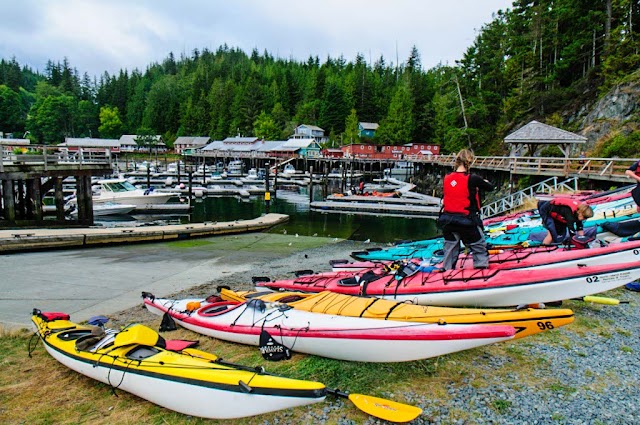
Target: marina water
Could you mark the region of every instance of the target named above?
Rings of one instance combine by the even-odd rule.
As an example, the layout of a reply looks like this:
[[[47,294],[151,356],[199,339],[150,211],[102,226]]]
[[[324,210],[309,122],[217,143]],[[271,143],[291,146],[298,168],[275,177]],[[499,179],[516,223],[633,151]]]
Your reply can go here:
[[[308,188],[291,186],[278,190],[271,200],[270,212],[289,215],[289,221],[270,230],[269,232],[278,233],[298,234],[302,236],[311,236],[330,237],[380,243],[391,243],[403,240],[417,240],[430,238],[439,233],[433,218],[410,218],[387,216],[329,213],[310,210]],[[96,224],[110,227],[119,226],[187,223],[218,222],[239,220],[256,218],[265,213],[265,202],[262,196],[245,198],[237,197],[210,197],[196,198],[192,200],[192,210],[189,214],[173,215],[148,215],[96,217]],[[321,187],[314,187],[314,199],[321,199]]]

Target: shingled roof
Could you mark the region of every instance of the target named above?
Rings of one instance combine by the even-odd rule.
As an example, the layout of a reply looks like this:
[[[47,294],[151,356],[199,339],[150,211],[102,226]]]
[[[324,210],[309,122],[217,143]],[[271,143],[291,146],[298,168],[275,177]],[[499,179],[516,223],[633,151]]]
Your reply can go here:
[[[559,144],[572,143],[586,143],[587,138],[568,131],[535,121],[532,121],[503,139],[507,143]]]

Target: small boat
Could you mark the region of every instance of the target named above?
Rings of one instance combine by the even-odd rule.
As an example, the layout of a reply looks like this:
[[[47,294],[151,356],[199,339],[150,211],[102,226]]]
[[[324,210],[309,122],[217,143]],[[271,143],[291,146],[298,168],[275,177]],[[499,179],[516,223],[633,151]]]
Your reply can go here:
[[[372,296],[423,305],[493,307],[524,305],[578,298],[611,290],[640,278],[640,260],[631,262],[605,265],[560,267],[540,270],[501,269],[497,268],[423,271],[411,263],[392,273],[383,270],[365,271],[356,274],[349,272],[332,272],[298,276],[294,279],[256,282],[256,287],[278,291],[322,292],[328,291],[352,295]]]
[[[290,177],[294,176],[297,172],[295,168],[292,164],[289,163],[284,166],[282,171],[281,173],[282,177]]]
[[[475,309],[429,306],[423,306],[369,297],[358,297],[325,291],[318,293],[286,292],[269,292],[243,291],[237,292],[224,288],[220,288],[220,300],[245,301],[249,299],[258,299],[268,302],[282,303],[295,309],[326,314],[334,314],[342,316],[371,318],[381,320],[387,320],[432,323],[509,325],[516,329],[515,339],[532,335],[572,323],[574,319],[574,312],[569,309],[538,309],[534,308],[512,309]]]
[[[136,209],[136,206],[131,204],[121,204],[110,202],[104,202],[106,203],[93,204],[93,216],[124,215],[128,214]],[[72,217],[78,215],[77,204],[70,202],[71,208],[69,213]]]
[[[227,168],[227,175],[230,176],[240,176],[243,174],[244,170],[244,162],[241,160],[237,159],[229,162]]]
[[[415,174],[414,164],[412,162],[404,161],[397,161],[392,168],[388,168],[384,169],[383,173],[385,177],[398,179],[402,181],[406,181]]]
[[[516,334],[513,326],[499,325],[465,325],[430,323],[415,323],[399,321],[385,321],[368,318],[350,317],[297,310],[280,303],[268,303],[258,300],[249,300],[244,302],[211,300],[196,298],[178,300],[157,298],[150,293],[143,293],[144,304],[149,311],[158,315],[168,314],[181,326],[199,333],[220,339],[245,344],[259,346],[261,333],[265,331],[277,342],[293,351],[342,360],[370,362],[398,362],[425,359],[510,339]]]
[[[258,175],[257,169],[255,168],[251,168],[247,173],[246,179],[251,180],[255,180],[259,178]]]
[[[158,405],[191,416],[218,419],[240,418],[320,402],[325,399],[328,390],[323,383],[293,379],[266,374],[263,370],[226,363],[214,355],[192,348],[176,352],[166,349],[168,343],[151,329],[139,324],[131,325],[120,331],[105,331],[98,327],[79,325],[70,321],[68,315],[57,313],[44,313],[34,309],[32,320],[48,353],[62,364],[79,373],[121,390],[129,392]]]
[[[94,205],[107,203],[124,204],[139,206],[165,204],[172,198],[181,196],[179,193],[154,191],[153,188],[147,189],[139,189],[124,179],[108,179],[97,181],[100,187],[97,195],[93,196],[93,201]]]

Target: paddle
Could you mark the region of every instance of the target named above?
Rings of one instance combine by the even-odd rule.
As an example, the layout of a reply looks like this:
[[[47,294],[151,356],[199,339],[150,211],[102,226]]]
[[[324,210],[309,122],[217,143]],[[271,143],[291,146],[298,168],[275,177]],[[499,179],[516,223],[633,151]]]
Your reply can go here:
[[[336,389],[327,388],[327,392],[333,395],[349,399],[355,406],[364,412],[372,416],[392,422],[408,422],[414,419],[422,413],[422,409],[417,407],[377,397],[359,394],[349,394]]]
[[[368,414],[392,422],[408,422],[414,419],[422,413],[422,409],[417,407],[385,399],[361,394],[349,394],[338,389],[326,388],[327,393],[340,397],[347,398],[359,409]],[[272,375],[264,370],[262,367],[255,367],[247,366],[226,361],[213,354],[191,348],[183,350],[183,353],[210,360],[214,363],[260,374]]]

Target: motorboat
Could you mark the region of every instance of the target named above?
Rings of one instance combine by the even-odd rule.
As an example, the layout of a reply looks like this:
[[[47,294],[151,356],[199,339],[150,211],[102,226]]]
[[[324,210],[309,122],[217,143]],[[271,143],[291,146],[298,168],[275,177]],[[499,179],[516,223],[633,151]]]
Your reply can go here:
[[[243,174],[244,168],[244,162],[241,160],[237,159],[229,162],[227,168],[227,174],[230,176],[239,176]]]
[[[107,202],[99,204],[93,204],[93,215],[96,216],[123,215],[129,214],[136,209],[136,205],[130,204],[120,204],[112,202]],[[70,216],[77,216],[78,214],[77,204],[75,198],[67,204],[70,206],[69,211]]]
[[[258,174],[256,169],[255,168],[251,168],[248,172],[246,178],[249,179],[258,179]]]
[[[97,194],[93,196],[93,200],[94,206],[107,203],[118,204],[124,204],[138,206],[165,204],[172,198],[181,196],[179,193],[167,192],[155,192],[153,188],[145,189],[139,189],[125,179],[107,179],[97,181],[100,187]]]
[[[290,177],[294,176],[297,172],[295,168],[292,164],[289,163],[284,166],[283,169],[282,174],[281,172],[282,177]]]
[[[414,165],[412,162],[404,161],[397,161],[392,168],[385,169],[383,173],[385,177],[394,178],[405,181],[415,174]]]

